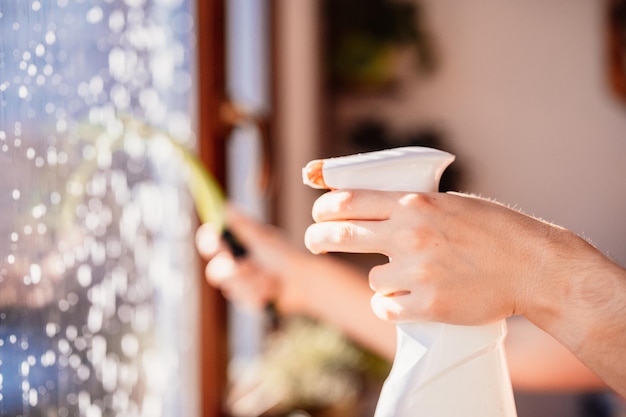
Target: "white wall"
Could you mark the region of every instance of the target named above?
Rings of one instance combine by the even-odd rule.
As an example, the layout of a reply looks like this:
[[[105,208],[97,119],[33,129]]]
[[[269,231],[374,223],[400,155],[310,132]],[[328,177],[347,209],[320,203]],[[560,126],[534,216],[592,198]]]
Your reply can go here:
[[[369,111],[386,114],[400,130],[422,122],[437,123],[445,130],[451,148],[455,150],[466,177],[464,190],[491,197],[520,208],[527,212],[565,226],[586,237],[620,263],[626,265],[626,109],[609,91],[605,65],[604,17],[606,2],[598,0],[531,0],[519,1],[487,0],[423,0],[429,23],[442,61],[440,69],[428,80],[414,79],[397,102],[374,105]]]

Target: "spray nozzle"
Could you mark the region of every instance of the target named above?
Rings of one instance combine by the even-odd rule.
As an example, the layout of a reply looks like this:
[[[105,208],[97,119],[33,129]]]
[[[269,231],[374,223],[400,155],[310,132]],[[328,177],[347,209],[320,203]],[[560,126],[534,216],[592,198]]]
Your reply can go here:
[[[303,179],[304,183],[314,188],[329,189],[347,188],[360,189],[373,189],[389,191],[421,191],[426,192],[437,191],[439,180],[447,166],[454,161],[455,156],[449,153],[435,149],[413,146],[396,148],[312,161],[303,168]]]

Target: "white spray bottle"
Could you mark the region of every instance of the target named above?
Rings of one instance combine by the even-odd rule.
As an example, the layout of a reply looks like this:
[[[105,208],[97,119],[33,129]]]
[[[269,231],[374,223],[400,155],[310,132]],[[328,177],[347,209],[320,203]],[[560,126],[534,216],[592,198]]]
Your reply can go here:
[[[507,323],[503,321],[481,326],[465,326],[422,322],[397,324],[397,350],[392,369],[382,389],[374,417],[516,417],[516,409],[503,346]],[[328,159],[311,161],[303,170],[303,179],[306,184],[315,188],[340,189],[367,189],[387,191],[438,192],[440,178],[447,166],[455,160],[454,155],[435,149],[419,147],[404,147]]]

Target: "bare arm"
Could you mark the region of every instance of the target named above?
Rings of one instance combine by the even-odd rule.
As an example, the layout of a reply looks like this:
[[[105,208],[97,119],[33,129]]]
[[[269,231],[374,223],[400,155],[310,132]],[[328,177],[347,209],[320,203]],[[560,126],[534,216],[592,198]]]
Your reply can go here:
[[[219,240],[210,225],[204,225],[197,232],[198,250],[209,260],[206,271],[208,282],[221,289],[228,298],[242,305],[260,309],[269,302],[275,302],[280,312],[287,315],[299,314],[315,318],[339,328],[357,343],[388,359],[392,359],[395,351],[395,326],[376,317],[370,306],[370,299],[373,294],[367,283],[367,277],[364,272],[346,263],[328,256],[316,256],[292,246],[278,229],[257,222],[231,209],[228,221],[231,229],[247,248],[250,254],[245,259],[235,262],[229,252],[219,248]]]
[[[376,317],[370,307],[370,299],[373,293],[368,284],[365,272],[351,265],[328,256],[316,256],[293,247],[279,230],[256,222],[233,211],[230,215],[230,221],[235,232],[246,244],[251,253],[249,258],[235,263],[228,251],[220,247],[216,233],[207,224],[199,229],[197,234],[199,251],[209,260],[207,267],[207,279],[213,285],[221,289],[233,302],[255,308],[262,308],[268,301],[276,301],[281,312],[285,314],[301,314],[313,317],[338,327],[358,343],[392,361],[395,351],[395,329],[393,325]],[[514,388],[532,391],[593,390],[606,388],[605,384],[557,340],[522,317],[517,316],[510,319],[506,348],[508,364]]]
[[[626,270],[615,264],[584,241],[576,236],[570,234],[563,237],[563,244],[558,253],[554,253],[555,260],[553,264],[548,264],[546,274],[552,278],[538,285],[525,309],[527,318],[552,335],[569,350],[622,396],[626,397]]]
[[[357,342],[389,360],[393,359],[395,351],[396,333],[394,324],[381,320],[375,315],[370,306],[372,292],[367,283],[367,277],[362,272],[330,257],[308,258],[309,265],[300,270],[303,279],[312,284],[307,287],[307,295],[303,303],[303,310],[306,314],[338,327],[348,336]]]
[[[537,327],[524,318],[516,315],[507,321],[508,332],[505,345],[505,349],[509,371],[513,387],[517,390],[533,392],[556,392],[561,391],[579,392],[601,390],[606,390],[606,384],[588,368],[579,361],[573,353],[568,350],[552,336]]]
[[[310,226],[306,234],[306,246],[314,253],[332,252],[381,253],[391,258],[391,263],[373,268],[369,276],[370,285],[376,292],[372,304],[378,316],[389,321],[431,321],[470,325],[481,324],[522,314],[540,328],[550,334],[622,396],[626,395],[626,272],[582,239],[567,230],[538,220],[484,199],[455,194],[396,193],[358,190],[337,190],[322,195],[314,204],[313,215],[317,223]]]

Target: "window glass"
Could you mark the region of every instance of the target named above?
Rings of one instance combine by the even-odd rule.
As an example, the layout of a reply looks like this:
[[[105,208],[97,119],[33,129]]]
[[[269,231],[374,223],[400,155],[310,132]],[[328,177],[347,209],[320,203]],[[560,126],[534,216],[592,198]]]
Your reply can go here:
[[[181,166],[163,136],[194,148],[194,14],[189,0],[13,0],[0,2],[0,415],[57,416],[190,416],[198,414],[197,335],[197,287],[200,283],[193,241],[195,215],[181,178]]]

